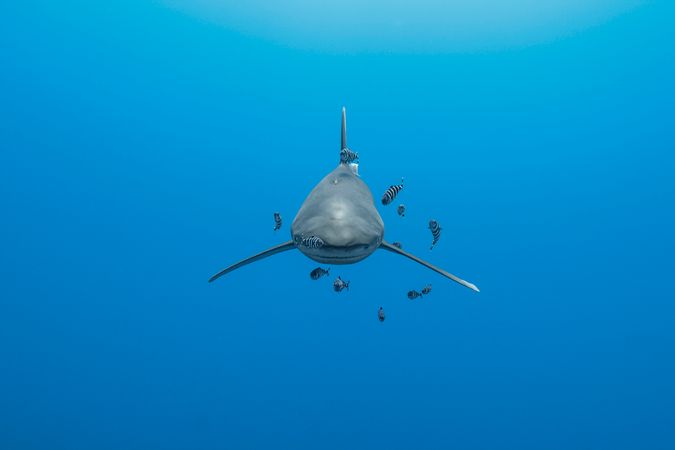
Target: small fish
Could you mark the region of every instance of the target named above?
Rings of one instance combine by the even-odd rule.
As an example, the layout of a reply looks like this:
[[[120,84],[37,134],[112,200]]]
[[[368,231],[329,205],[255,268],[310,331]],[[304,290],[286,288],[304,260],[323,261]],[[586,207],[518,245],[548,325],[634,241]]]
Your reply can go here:
[[[317,267],[310,272],[310,278],[313,280],[317,280],[323,276],[325,275],[329,275],[329,272],[330,268],[326,269],[320,268],[322,267]]]
[[[324,241],[320,238],[316,236],[310,236],[308,237],[303,237],[300,243],[302,245],[309,248],[319,248],[323,247],[324,243]]]
[[[385,315],[384,311],[382,307],[380,307],[378,313],[378,318],[380,322],[383,322],[385,319]]]
[[[403,178],[400,185],[391,185],[385,192],[381,200],[383,205],[387,205],[391,203],[395,199],[397,195],[403,188]]]
[[[402,244],[400,242],[396,241],[397,242],[393,242],[392,245],[400,249],[402,249]]]
[[[282,225],[282,219],[279,212],[274,212],[274,221],[275,223],[274,227],[274,231],[276,231],[280,229]]]
[[[413,300],[417,298],[422,296],[422,294],[415,290],[412,290],[408,292],[407,295],[410,300]]]
[[[437,243],[440,238],[441,231],[442,229],[438,223],[438,222],[434,220],[430,220],[428,228],[429,228],[432,234],[433,238],[432,243],[429,250],[433,249],[434,245]]]
[[[421,290],[421,294],[424,295],[426,295],[430,293],[432,289],[432,287],[431,285],[427,285]]]
[[[406,208],[404,204],[400,204],[397,209],[397,212],[399,216],[404,217],[405,215],[405,210]]]
[[[334,282],[333,284],[333,288],[335,292],[341,292],[344,288],[348,289],[349,287],[349,281],[344,281],[338,276]]]
[[[340,161],[341,163],[348,164],[358,160],[359,156],[358,157],[358,153],[354,152],[347,148],[343,148],[340,152]]]

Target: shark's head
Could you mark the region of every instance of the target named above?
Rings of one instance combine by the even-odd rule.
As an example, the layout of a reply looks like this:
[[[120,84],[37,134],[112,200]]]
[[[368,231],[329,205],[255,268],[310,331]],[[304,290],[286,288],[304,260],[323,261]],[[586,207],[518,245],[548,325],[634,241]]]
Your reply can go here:
[[[358,175],[358,164],[349,164],[353,158],[340,158],[340,165],[325,177],[310,193],[302,205],[291,226],[292,240],[272,247],[229,266],[212,276],[210,282],[238,268],[278,253],[297,248],[308,257],[321,263],[334,264],[350,264],[363,260],[379,248],[404,256],[417,262],[440,274],[476,291],[477,287],[393,245],[383,241],[384,233],[384,224],[375,206],[371,192]],[[341,149],[347,149],[346,123],[345,108],[342,109],[342,122]]]
[[[311,192],[303,204],[293,222],[291,229],[292,238],[300,251],[313,260],[329,264],[349,264],[357,262],[367,257],[379,247],[383,239],[384,231],[384,224],[374,205],[372,194],[366,185],[349,165],[341,164],[327,175]],[[315,246],[303,245],[303,239],[313,236],[320,238],[322,245]]]
[[[373,197],[368,187],[358,176],[358,164],[350,164],[341,160],[340,164],[321,181],[310,193],[301,207],[293,222],[291,229],[292,238],[298,249],[308,257],[318,262],[332,264],[349,264],[357,262],[372,254],[382,243],[384,232],[384,224],[374,205]],[[342,112],[341,149],[347,149],[346,115],[344,107]],[[304,245],[302,241],[312,237],[319,237],[318,245]]]

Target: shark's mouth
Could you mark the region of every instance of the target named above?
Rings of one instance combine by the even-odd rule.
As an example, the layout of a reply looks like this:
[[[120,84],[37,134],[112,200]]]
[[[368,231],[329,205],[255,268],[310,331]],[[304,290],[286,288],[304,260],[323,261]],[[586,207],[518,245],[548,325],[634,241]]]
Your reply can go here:
[[[370,244],[358,244],[347,246],[340,246],[324,245],[318,248],[309,248],[298,244],[298,249],[305,255],[314,260],[325,263],[347,264],[360,261],[368,256],[378,248],[378,243]]]

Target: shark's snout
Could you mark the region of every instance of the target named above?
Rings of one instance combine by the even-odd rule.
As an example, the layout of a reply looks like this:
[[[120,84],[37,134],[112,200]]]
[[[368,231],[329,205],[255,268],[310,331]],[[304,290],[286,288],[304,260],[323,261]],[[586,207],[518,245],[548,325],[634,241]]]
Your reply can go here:
[[[316,246],[298,245],[298,249],[310,258],[323,263],[346,264],[360,261],[368,256],[378,248],[383,239],[384,227],[382,220],[374,206],[372,196],[366,185],[347,165],[341,164],[321,181],[313,190],[303,204],[293,222],[291,229],[293,239],[295,243],[309,242],[307,238],[314,236],[320,239],[321,245]]]
[[[378,248],[382,240],[382,230],[360,221],[356,218],[329,220],[325,217],[320,220],[308,220],[309,226],[296,229],[293,238],[300,251],[310,258],[323,263],[344,264],[357,262],[367,257]],[[315,236],[320,239],[321,245],[317,246],[302,245],[303,240],[308,236]]]

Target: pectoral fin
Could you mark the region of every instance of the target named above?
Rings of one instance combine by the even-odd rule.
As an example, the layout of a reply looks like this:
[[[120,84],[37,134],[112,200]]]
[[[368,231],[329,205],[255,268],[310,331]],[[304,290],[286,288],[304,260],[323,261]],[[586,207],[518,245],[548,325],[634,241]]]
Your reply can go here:
[[[388,243],[383,241],[380,245],[380,248],[387,250],[391,252],[399,254],[427,267],[428,268],[458,283],[475,291],[480,292],[478,288],[473,284],[459,278],[454,275],[439,268],[411,254]]]
[[[245,259],[238,262],[226,268],[214,275],[208,280],[211,282],[224,275],[234,270],[243,266],[276,254],[282,252],[295,248],[295,245],[293,241],[288,241],[278,245]]]

